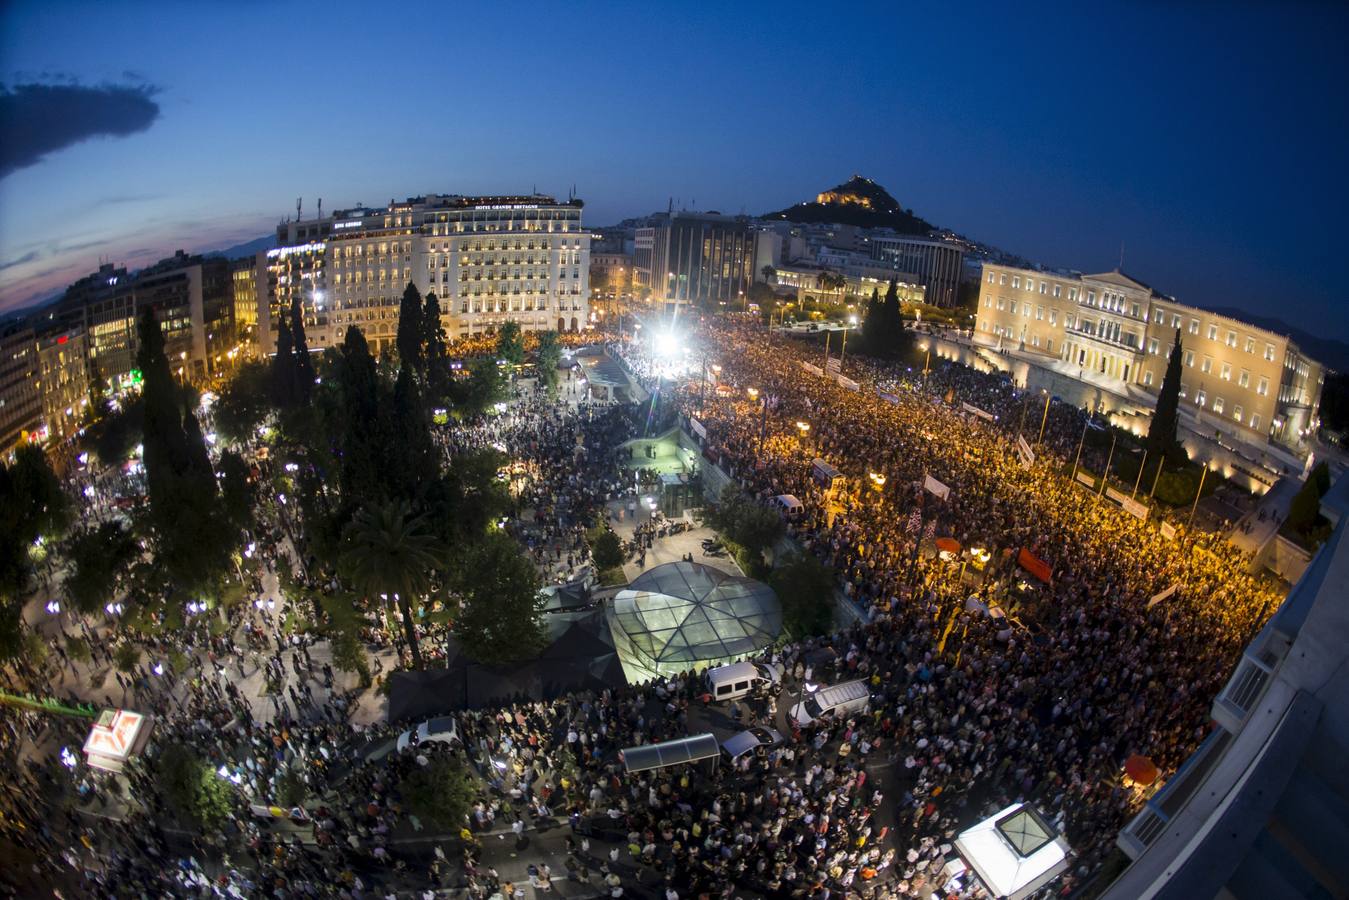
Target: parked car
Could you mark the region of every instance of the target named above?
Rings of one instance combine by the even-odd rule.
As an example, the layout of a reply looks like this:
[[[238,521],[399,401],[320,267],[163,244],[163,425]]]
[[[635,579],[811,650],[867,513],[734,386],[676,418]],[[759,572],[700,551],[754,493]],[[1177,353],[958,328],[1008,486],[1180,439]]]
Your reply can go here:
[[[451,745],[462,743],[458,734],[457,725],[453,717],[445,716],[428,720],[420,724],[414,729],[405,732],[398,737],[395,748],[400,752],[410,746],[428,743],[440,743]]]
[[[741,757],[749,753],[761,755],[784,741],[782,735],[773,728],[754,727],[740,732],[723,741],[721,747],[728,760],[733,764]]]
[[[810,694],[801,702],[793,706],[790,711],[790,716],[798,725],[803,727],[821,719],[830,718],[842,718],[864,711],[869,707],[870,693],[867,681],[859,679],[821,688]]]

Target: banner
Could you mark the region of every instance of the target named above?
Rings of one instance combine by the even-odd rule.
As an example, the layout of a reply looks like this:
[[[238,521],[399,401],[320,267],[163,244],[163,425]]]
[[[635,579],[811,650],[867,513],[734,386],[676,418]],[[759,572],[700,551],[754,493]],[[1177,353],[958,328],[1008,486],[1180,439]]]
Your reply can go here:
[[[824,374],[823,370],[819,367],[805,362],[801,362],[801,365],[804,370],[814,375],[819,376]]]
[[[696,418],[690,417],[690,427],[693,433],[705,441],[707,436],[705,428],[701,422]]]
[[[1023,436],[1018,436],[1017,441],[1017,449],[1023,463],[1028,468],[1035,462],[1035,455],[1030,446]]]
[[[1088,472],[1084,470],[1077,472],[1076,480],[1094,491],[1096,487],[1096,478]]]
[[[841,360],[837,358],[829,358],[826,363],[827,369],[831,373],[839,373],[841,366]]]
[[[1147,608],[1151,608],[1175,594],[1179,587],[1179,583],[1173,583],[1171,586],[1153,596],[1147,604]]]
[[[1123,509],[1141,520],[1147,520],[1151,509],[1143,502],[1127,498],[1121,501],[1121,505]]]
[[[990,413],[984,410],[966,402],[961,402],[961,409],[965,412],[976,416],[987,421],[994,421],[994,416]]]
[[[899,397],[891,393],[880,392],[879,397],[888,403],[895,405],[899,405]]]
[[[1019,550],[1017,561],[1020,567],[1042,582],[1048,584],[1052,579],[1052,570],[1048,563],[1023,547]]]
[[[851,391],[857,391],[861,388],[858,383],[839,374],[834,377],[839,386]]]
[[[1111,486],[1107,486],[1105,492],[1106,497],[1122,505],[1130,498]]]
[[[1171,522],[1163,522],[1160,529],[1163,537],[1167,539],[1174,539],[1176,536],[1176,528]]]
[[[929,475],[924,475],[923,488],[943,500],[949,498],[950,488],[946,485]]]

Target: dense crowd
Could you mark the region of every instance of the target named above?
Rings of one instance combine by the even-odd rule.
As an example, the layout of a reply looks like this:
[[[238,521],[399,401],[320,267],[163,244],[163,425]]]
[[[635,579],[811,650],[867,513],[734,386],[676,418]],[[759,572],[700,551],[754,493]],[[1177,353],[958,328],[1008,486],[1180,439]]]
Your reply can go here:
[[[412,896],[452,887],[483,899],[516,891],[483,857],[485,836],[567,822],[566,877],[614,896],[792,896],[931,897],[956,831],[1013,799],[1032,799],[1065,831],[1076,853],[1067,888],[1094,872],[1138,798],[1118,778],[1125,756],[1146,753],[1165,770],[1175,767],[1204,736],[1207,706],[1241,649],[1278,601],[1219,536],[1184,531],[1173,541],[1062,477],[1056,466],[1073,455],[1086,420],[1076,409],[1052,406],[1038,463],[1024,467],[1012,447],[1029,401],[1004,379],[946,363],[926,373],[850,357],[846,372],[860,387],[850,391],[801,367],[815,352],[730,319],[708,322],[700,336],[726,391],[663,379],[647,354],[627,343],[609,346],[642,384],[706,429],[705,454],[762,500],[789,492],[804,501],[804,516],[789,525],[792,539],[833,567],[860,621],[833,635],[789,643],[770,652],[786,673],[786,696],[811,684],[866,678],[873,694],[869,712],[790,731],[783,743],[731,767],[686,767],[625,775],[621,748],[685,735],[707,699],[695,675],[459,714],[460,752],[482,785],[463,829],[411,853],[393,840],[427,829],[408,809],[399,783],[433,751],[418,747],[371,756],[368,749],[396,733],[390,725],[357,728],[349,723],[358,693],[335,689],[331,668],[314,662],[308,640],[275,632],[282,610],[244,602],[225,634],[187,631],[152,651],[187,653],[187,669],[157,673],[150,658],[126,678],[128,688],[96,698],[118,706],[130,698],[159,717],[157,744],[179,741],[209,760],[253,803],[270,804],[297,778],[313,799],[288,828],[236,807],[224,836],[209,840],[164,827],[161,791],[137,763],[130,777],[138,803],[110,794],[107,781],[78,770],[81,815],[61,804],[62,763],[29,753],[36,744],[78,746],[78,722],[6,711],[0,746],[11,772],[3,831],[66,896]],[[588,403],[583,386],[568,378],[560,401],[529,393],[492,420],[444,430],[441,447],[449,456],[493,446],[503,453],[516,507],[508,525],[550,580],[567,580],[587,563],[586,529],[605,505],[630,495],[618,446],[638,428],[624,406]],[[273,505],[256,551],[279,569],[297,570],[300,555]],[[991,561],[977,573],[931,551],[938,536],[991,549]],[[1053,580],[1035,586],[1014,564],[1023,546],[1051,565]],[[829,491],[811,476],[815,456],[836,465],[848,482]],[[761,697],[746,705],[746,722],[777,723],[777,698]],[[266,668],[267,700],[243,696],[236,683],[259,666]],[[49,684],[65,661],[53,654],[43,668],[19,672],[26,685]],[[539,892],[564,874],[534,864],[530,876]],[[925,474],[951,488],[944,501],[922,488]],[[995,415],[993,423],[961,411],[963,401]],[[1147,599],[1173,584],[1178,591],[1155,607]],[[1038,436],[1039,407],[1031,411],[1027,433]],[[982,611],[1001,605],[1016,622]],[[24,808],[23,795],[48,798]]]

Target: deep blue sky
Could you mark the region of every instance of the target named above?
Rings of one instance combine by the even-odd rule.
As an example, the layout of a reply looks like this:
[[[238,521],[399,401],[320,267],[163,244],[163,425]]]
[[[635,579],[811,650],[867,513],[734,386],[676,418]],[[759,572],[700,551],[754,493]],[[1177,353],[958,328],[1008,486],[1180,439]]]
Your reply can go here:
[[[124,88],[79,97],[23,95],[46,109],[40,125],[6,123],[0,138],[41,161],[5,159],[0,185],[0,307],[44,296],[107,258],[139,265],[181,248],[210,249],[264,234],[304,196],[306,211],[429,192],[549,192],[564,196],[574,182],[592,225],[663,208],[671,195],[705,210],[762,212],[786,206],[859,172],[873,178],[927,219],[1045,263],[1089,270],[1114,268],[1123,241],[1126,271],[1190,303],[1244,306],[1329,336],[1346,336],[1341,214],[1348,206],[1345,36],[1349,19],[1340,4],[1086,4],[1045,7],[1017,4],[570,4],[167,3],[7,4],[0,15],[0,78],[13,96],[26,83]],[[159,111],[146,128],[146,97]],[[112,133],[70,144],[85,132]]]

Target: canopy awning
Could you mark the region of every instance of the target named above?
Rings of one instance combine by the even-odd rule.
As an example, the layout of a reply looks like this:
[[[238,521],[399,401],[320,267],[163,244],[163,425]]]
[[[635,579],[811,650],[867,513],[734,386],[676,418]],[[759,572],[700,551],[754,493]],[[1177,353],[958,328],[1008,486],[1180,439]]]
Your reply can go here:
[[[697,762],[718,757],[719,745],[714,735],[709,732],[659,743],[642,745],[626,748],[620,752],[627,772],[631,773],[651,770],[680,764]]]

